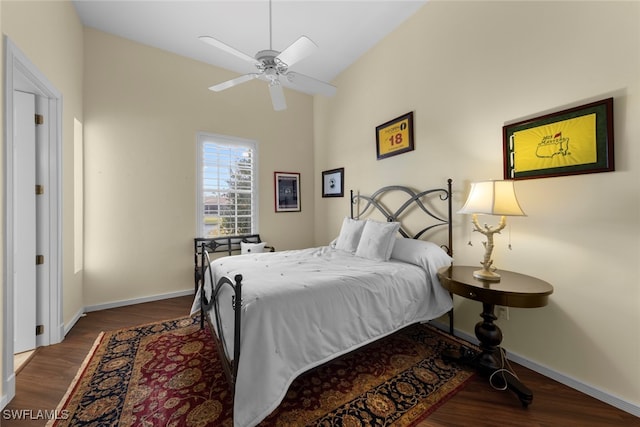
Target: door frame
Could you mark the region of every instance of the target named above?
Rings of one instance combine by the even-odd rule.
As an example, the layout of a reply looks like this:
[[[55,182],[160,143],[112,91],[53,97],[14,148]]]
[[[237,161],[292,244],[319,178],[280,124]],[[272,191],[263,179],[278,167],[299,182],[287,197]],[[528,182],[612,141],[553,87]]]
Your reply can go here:
[[[49,242],[48,259],[45,263],[49,282],[48,304],[44,304],[41,318],[45,327],[45,333],[37,338],[37,345],[47,345],[61,342],[64,336],[62,305],[62,164],[62,95],[8,37],[4,36],[5,61],[4,126],[4,214],[3,283],[2,359],[2,396],[0,396],[0,408],[4,408],[15,395],[15,378],[13,362],[14,309],[13,254],[15,237],[12,200],[14,195],[13,170],[14,157],[13,148],[13,90],[20,90],[33,93],[46,99],[49,122],[49,150],[48,173],[44,180],[50,199],[47,213],[50,219],[48,234]]]

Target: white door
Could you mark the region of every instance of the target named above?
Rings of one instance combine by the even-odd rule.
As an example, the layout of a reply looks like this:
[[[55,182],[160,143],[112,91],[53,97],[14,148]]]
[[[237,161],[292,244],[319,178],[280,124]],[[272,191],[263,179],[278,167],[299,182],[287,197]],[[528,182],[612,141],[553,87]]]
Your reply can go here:
[[[14,90],[14,162],[13,167],[14,191],[14,275],[13,279],[14,287],[14,354],[34,349],[36,342],[36,219],[36,164],[35,95]]]

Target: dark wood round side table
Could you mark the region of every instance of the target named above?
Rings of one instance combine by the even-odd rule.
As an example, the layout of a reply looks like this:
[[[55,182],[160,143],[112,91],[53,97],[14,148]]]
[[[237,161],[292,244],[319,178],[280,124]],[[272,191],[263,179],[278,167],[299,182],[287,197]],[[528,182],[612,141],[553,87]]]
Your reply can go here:
[[[438,276],[443,287],[452,293],[470,299],[483,303],[482,320],[475,325],[475,333],[480,343],[480,352],[475,352],[468,349],[459,353],[448,352],[443,354],[444,360],[453,360],[473,366],[483,374],[490,375],[503,367],[502,357],[499,346],[502,340],[502,333],[500,329],[494,322],[497,318],[495,314],[495,305],[509,307],[532,308],[545,306],[548,302],[548,297],[553,291],[553,286],[542,280],[526,275],[508,271],[500,271],[501,281],[489,281],[475,278],[472,273],[479,267],[455,265],[439,269]],[[514,376],[507,371],[503,375],[496,376],[499,381],[504,378],[505,386],[517,394],[523,406],[527,407],[533,400],[533,393]]]

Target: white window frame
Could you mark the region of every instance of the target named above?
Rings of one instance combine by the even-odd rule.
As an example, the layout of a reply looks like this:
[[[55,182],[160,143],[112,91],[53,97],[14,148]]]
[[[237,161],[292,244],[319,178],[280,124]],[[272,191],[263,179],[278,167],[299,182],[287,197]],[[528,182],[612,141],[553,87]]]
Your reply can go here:
[[[253,211],[251,221],[252,234],[258,234],[259,203],[258,190],[259,186],[258,155],[258,145],[257,141],[250,140],[236,137],[202,132],[198,132],[197,137],[197,150],[196,155],[197,159],[196,204],[196,236],[201,237],[205,237],[205,230],[203,218],[204,207],[203,186],[204,182],[203,161],[203,152],[205,143],[217,143],[235,146],[244,146],[250,148],[254,151],[252,166],[253,177],[252,194],[251,198]]]

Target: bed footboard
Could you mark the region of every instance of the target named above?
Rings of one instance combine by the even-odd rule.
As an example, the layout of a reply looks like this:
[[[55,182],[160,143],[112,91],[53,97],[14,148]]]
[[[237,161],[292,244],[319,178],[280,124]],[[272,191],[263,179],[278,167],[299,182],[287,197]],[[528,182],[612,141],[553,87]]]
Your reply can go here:
[[[226,276],[221,278],[214,285],[213,276],[211,268],[207,268],[210,263],[210,258],[203,242],[201,256],[202,273],[200,282],[201,314],[201,328],[204,328],[205,318],[209,326],[217,348],[219,356],[223,364],[224,371],[232,391],[235,389],[235,380],[237,375],[240,352],[241,313],[242,303],[242,275],[239,274],[234,277],[233,281]],[[234,317],[233,358],[229,361],[226,341],[222,324],[220,310],[220,292],[225,286],[229,286],[234,292],[231,303],[234,311]],[[210,298],[207,298],[205,290],[206,278],[208,273],[209,282],[212,286]],[[214,319],[211,319],[208,313],[213,307],[214,315]]]

